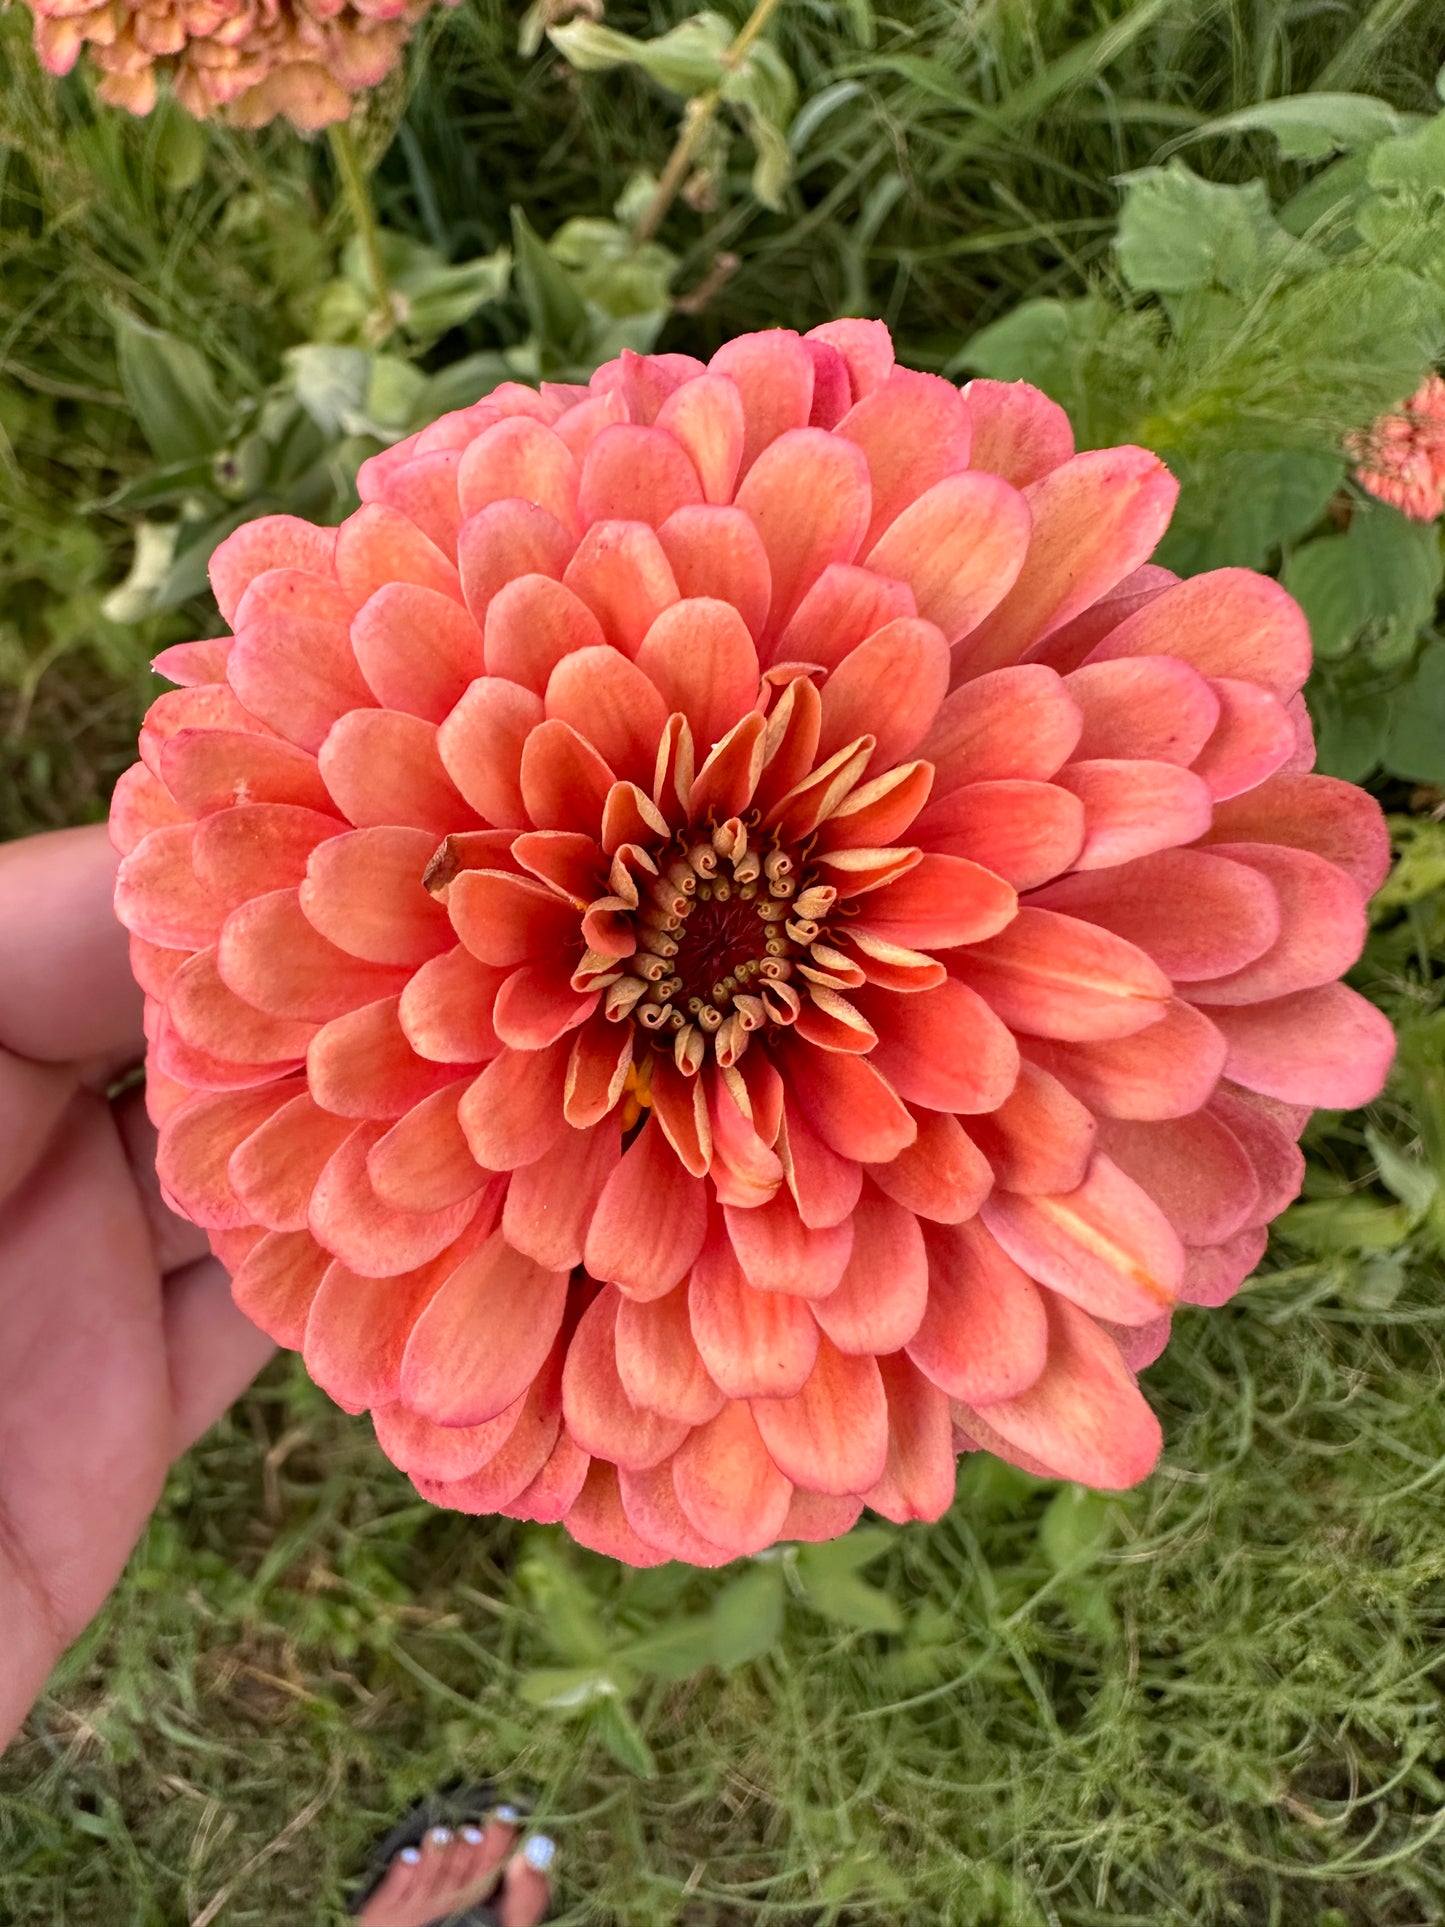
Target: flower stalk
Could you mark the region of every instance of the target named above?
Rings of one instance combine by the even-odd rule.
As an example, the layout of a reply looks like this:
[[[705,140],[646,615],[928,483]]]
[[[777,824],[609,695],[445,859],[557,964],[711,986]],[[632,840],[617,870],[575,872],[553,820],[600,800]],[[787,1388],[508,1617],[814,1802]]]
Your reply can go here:
[[[380,234],[367,175],[362,165],[349,119],[329,126],[328,135],[339,178],[356,233],[361,241],[377,306],[378,343],[385,341],[395,328],[395,308],[380,246]]]
[[[721,87],[716,87],[688,101],[679,135],[658,182],[657,190],[634,231],[633,248],[635,252],[652,239],[683,186],[722,100]],[[782,0],[759,0],[721,59],[725,69],[736,69],[766,27]]]

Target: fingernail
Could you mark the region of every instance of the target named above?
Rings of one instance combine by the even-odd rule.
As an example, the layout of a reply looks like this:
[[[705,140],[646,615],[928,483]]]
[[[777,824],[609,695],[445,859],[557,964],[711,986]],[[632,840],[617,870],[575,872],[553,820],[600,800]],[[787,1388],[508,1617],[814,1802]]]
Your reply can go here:
[[[435,1846],[444,1846],[450,1843],[453,1837],[451,1830],[443,1826],[437,1826],[430,1830],[429,1839]]]
[[[407,1846],[402,1849],[398,1856],[401,1862],[408,1865],[414,1865],[418,1863],[421,1857],[419,1849],[413,1846]]]
[[[546,1873],[551,1867],[556,1851],[555,1842],[547,1836],[535,1835],[527,1841],[523,1854],[524,1861],[537,1872]]]
[[[509,1804],[498,1805],[494,1812],[494,1817],[499,1821],[505,1824],[516,1824],[521,1817],[519,1811],[513,1806]]]
[[[482,1831],[474,1826],[468,1825],[461,1828],[461,1837],[469,1845],[479,1845],[483,1839]]]

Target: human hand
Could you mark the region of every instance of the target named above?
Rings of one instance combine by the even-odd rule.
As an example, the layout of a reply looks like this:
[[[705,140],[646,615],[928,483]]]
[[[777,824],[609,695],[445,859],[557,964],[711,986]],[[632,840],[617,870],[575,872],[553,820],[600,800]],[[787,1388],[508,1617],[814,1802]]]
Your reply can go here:
[[[13,1735],[65,1647],[85,1628],[115,1583],[161,1492],[167,1467],[239,1396],[274,1348],[232,1305],[226,1273],[209,1253],[204,1233],[173,1215],[162,1201],[154,1167],[155,1139],[140,1089],[108,1104],[105,1086],[143,1055],[142,1000],[128,967],[126,938],[110,907],[117,859],[99,826],[45,835],[0,847],[0,1627],[0,1747]]]

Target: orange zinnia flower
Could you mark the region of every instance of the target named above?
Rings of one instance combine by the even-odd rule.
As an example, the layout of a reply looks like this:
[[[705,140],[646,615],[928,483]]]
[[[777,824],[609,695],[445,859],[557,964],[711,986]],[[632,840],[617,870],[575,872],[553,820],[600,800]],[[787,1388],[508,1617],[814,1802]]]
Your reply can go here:
[[[394,68],[414,26],[432,0],[238,0],[28,0],[35,17],[35,45],[42,64],[53,74],[69,73],[84,45],[103,74],[96,91],[107,103],[144,116],[156,105],[158,74],[170,73],[176,98],[196,118],[222,117],[235,126],[258,127],[282,115],[304,132],[347,119],[356,93],[375,86]]]
[[[336,531],[277,516],[243,527],[216,551],[211,580],[235,635],[167,650],[158,667],[183,686],[155,703],[111,815],[123,860],[116,901],[151,1008],[148,1087],[168,1194],[214,1237],[241,1306],[350,1411],[371,1410],[382,1447],[439,1504],[553,1521],[620,1559],[709,1562],[846,1529],[865,1504],[896,1520],[938,1517],[952,1497],[956,1451],[984,1446],[1027,1468],[1115,1489],[1154,1464],[1160,1433],[1133,1374],[1162,1347],[1176,1302],[1220,1303],[1252,1268],[1303,1170],[1295,1139],[1310,1104],[1357,1105],[1378,1091],[1392,1048],[1385,1019],[1335,978],[1355,959],[1388,850],[1379,809],[1354,787],[1308,773],[1305,621],[1276,583],[1233,568],[1182,582],[1146,561],[1170,516],[1176,484],[1142,448],[1075,453],[1062,411],[1026,385],[949,383],[898,368],[881,324],[849,321],[733,340],[711,360],[624,355],[584,387],[504,388],[365,465],[361,508]]]
[[[1445,511],[1445,380],[1433,373],[1397,411],[1381,417],[1361,434],[1347,437],[1346,450],[1356,463],[1356,480],[1371,494],[1420,522],[1434,521]]]

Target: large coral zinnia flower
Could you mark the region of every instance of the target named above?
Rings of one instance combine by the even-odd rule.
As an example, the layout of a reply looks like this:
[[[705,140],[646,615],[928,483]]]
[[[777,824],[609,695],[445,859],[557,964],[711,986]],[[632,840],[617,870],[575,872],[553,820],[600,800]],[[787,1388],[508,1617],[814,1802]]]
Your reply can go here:
[[[583,387],[505,388],[365,465],[361,508],[336,531],[277,516],[243,527],[216,552],[211,579],[234,636],[170,649],[159,666],[183,687],[156,701],[112,812],[123,860],[116,899],[151,1006],[149,1085],[167,1191],[215,1239],[243,1308],[349,1410],[371,1409],[382,1448],[439,1504],[565,1523],[580,1541],[641,1565],[670,1556],[703,1564],[848,1527],[865,1503],[897,1521],[941,1514],[964,1446],[1104,1488],[1130,1485],[1154,1464],[1160,1432],[1133,1375],[1163,1344],[1176,1302],[1220,1303],[1251,1269],[1302,1171],[1295,1138],[1311,1104],[1357,1105],[1378,1091],[1392,1048],[1384,1018],[1335,978],[1355,959],[1387,849],[1379,810],[1348,784],[1308,773],[1305,622],[1277,584],[1239,569],[1181,582],[1145,561],[1168,521],[1176,485],[1141,448],[1075,454],[1063,414],[1034,389],[899,371],[880,323],[739,338],[712,359],[624,356]]]

